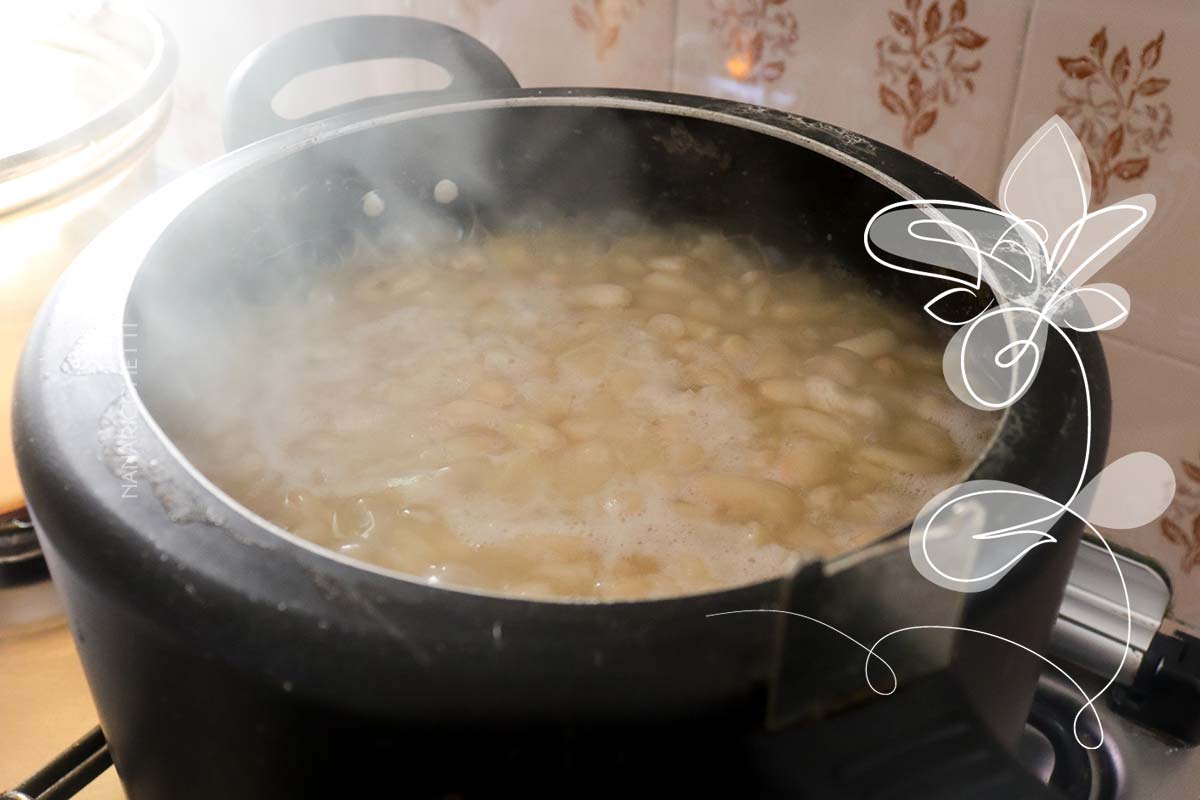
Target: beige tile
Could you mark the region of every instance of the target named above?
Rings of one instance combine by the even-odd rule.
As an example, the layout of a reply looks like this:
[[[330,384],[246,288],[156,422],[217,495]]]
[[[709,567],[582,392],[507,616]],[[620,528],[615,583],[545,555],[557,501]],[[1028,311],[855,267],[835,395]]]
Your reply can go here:
[[[1106,336],[1105,349],[1112,381],[1114,404],[1113,426],[1108,461],[1135,451],[1149,451],[1164,457],[1175,470],[1178,487],[1174,503],[1163,518],[1143,528],[1127,531],[1103,531],[1111,540],[1155,559],[1167,572],[1174,590],[1174,615],[1193,626],[1200,625],[1200,424],[1196,414],[1200,401],[1200,369]]]
[[[179,59],[172,116],[159,144],[159,159],[171,171],[183,171],[223,154],[224,149],[221,132],[225,87],[232,72],[244,57],[269,40],[290,30],[324,18],[361,14],[411,14],[412,0],[260,0],[253,4],[219,0],[209,3],[192,3],[175,0],[143,0],[143,4],[164,22],[177,42]],[[336,99],[338,88],[355,91],[360,88],[344,82],[337,86],[324,87],[330,100]],[[384,84],[394,85],[380,76]]]
[[[992,197],[1002,171],[1004,142],[1031,0],[997,3],[974,0],[867,0],[848,4],[839,0],[680,0],[675,85],[681,91],[728,97],[780,108],[845,126],[909,151]],[[912,36],[916,36],[916,52],[929,57],[923,62],[914,55]]]
[[[523,86],[602,86],[668,90],[671,83],[676,0],[415,0],[416,15],[449,24],[476,36],[499,54]]]
[[[1039,0],[1033,14],[1007,149],[1009,155],[1053,113],[1061,113],[1081,137],[1093,166],[1093,209],[1145,191],[1156,195],[1156,214],[1139,237],[1098,276],[1097,280],[1120,284],[1132,295],[1131,318],[1113,336],[1200,365],[1200,279],[1194,254],[1195,225],[1200,218],[1200,68],[1200,10],[1189,0],[1129,3],[1112,0]],[[1096,60],[1102,49],[1103,70]],[[1103,30],[1104,47],[1096,37]]]

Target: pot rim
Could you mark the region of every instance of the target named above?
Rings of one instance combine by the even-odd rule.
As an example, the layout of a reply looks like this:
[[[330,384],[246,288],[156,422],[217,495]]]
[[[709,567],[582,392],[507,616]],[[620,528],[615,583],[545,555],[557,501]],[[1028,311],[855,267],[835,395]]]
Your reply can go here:
[[[875,141],[837,126],[748,104],[691,96],[682,97],[718,104],[731,110],[670,102],[681,95],[658,92],[617,92],[621,90],[556,88],[518,91],[510,95],[389,112],[372,109],[364,120],[362,111],[348,112],[268,137],[235,151],[242,164],[220,174],[217,181],[190,195],[179,210],[191,205],[202,194],[240,173],[321,143],[377,127],[421,118],[484,110],[524,107],[598,107],[642,111],[718,122],[773,137],[809,149],[849,167],[880,184],[907,201],[924,199],[901,181],[840,149],[801,133],[751,116],[734,113],[732,109],[748,110],[760,117],[768,113],[840,138],[848,145],[875,147]],[[476,595],[485,598],[565,605],[612,605],[687,599],[727,592],[781,580],[821,558],[801,557],[791,568],[772,579],[717,587],[703,592],[648,598],[599,599],[595,598],[526,597],[469,587],[431,584],[413,575],[352,558],[303,538],[246,508],[193,465],[164,431],[144,403],[126,359],[121,358],[119,371],[127,394],[160,445],[187,475],[220,503],[250,523],[294,545],[343,565],[424,588]],[[833,574],[857,564],[876,550],[910,531],[911,521],[860,546],[825,561],[827,573]],[[981,454],[959,474],[962,480],[968,480],[991,455],[1009,428],[1010,408],[1005,408]],[[121,324],[130,319],[130,288],[145,264],[144,257],[129,274],[121,310]],[[162,225],[147,246],[147,253],[167,227]],[[230,161],[227,156],[212,165]]]

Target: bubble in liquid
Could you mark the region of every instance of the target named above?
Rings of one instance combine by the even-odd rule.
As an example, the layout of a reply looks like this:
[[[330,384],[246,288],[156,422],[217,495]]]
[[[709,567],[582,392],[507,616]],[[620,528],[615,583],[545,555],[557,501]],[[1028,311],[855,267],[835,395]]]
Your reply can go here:
[[[434,186],[434,199],[441,204],[448,204],[456,200],[459,194],[459,189],[457,185],[454,181],[447,179],[442,179]]]
[[[372,218],[379,217],[386,208],[386,202],[376,191],[372,190],[364,195],[362,199],[362,210],[365,215]]]

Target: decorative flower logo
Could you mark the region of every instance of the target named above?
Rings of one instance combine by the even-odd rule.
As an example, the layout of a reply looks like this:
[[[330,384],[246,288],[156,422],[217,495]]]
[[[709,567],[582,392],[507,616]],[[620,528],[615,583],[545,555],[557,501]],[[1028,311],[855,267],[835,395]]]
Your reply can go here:
[[[572,7],[572,12],[575,23],[579,28],[593,34],[595,57],[600,61],[617,44],[623,24],[633,17],[636,7],[644,6],[646,0],[591,0],[591,4],[583,3],[575,3]]]
[[[794,12],[785,7],[787,0],[710,0],[710,28],[718,34],[727,57],[725,64],[727,73],[737,80],[747,82],[775,82],[785,73],[787,56],[791,55],[799,36],[799,23]]]
[[[963,93],[974,93],[974,75],[981,67],[980,59],[962,58],[964,51],[978,50],[988,42],[987,38],[964,24],[968,12],[966,0],[955,0],[945,15],[938,0],[924,6],[921,0],[905,0],[903,12],[888,10],[892,31],[877,41],[878,71],[883,80],[879,87],[879,99],[886,111],[904,118],[903,143],[905,148],[911,150],[917,137],[930,131],[938,120],[939,105],[954,106]]]
[[[1076,741],[1087,750],[1101,747],[1104,733],[1094,703],[1119,677],[1133,633],[1128,591],[1120,565],[1097,526],[1122,529],[1140,527],[1164,513],[1175,492],[1174,473],[1161,457],[1141,451],[1117,459],[1084,485],[1091,453],[1091,395],[1085,367],[1066,329],[1086,332],[1113,329],[1129,315],[1129,297],[1118,285],[1085,283],[1137,235],[1155,211],[1153,195],[1141,195],[1089,212],[1092,181],[1083,145],[1066,123],[1056,115],[1035,132],[1012,159],[1001,182],[999,209],[964,202],[931,200],[902,201],[883,208],[870,219],[863,234],[867,253],[884,267],[953,284],[924,307],[934,319],[957,328],[942,362],[947,382],[962,401],[982,409],[1004,409],[1016,402],[1035,380],[1049,334],[1057,335],[1075,357],[1088,416],[1087,445],[1071,497],[1059,501],[1012,483],[976,479],[948,489],[931,500],[916,517],[908,536],[913,567],[933,583],[958,592],[978,592],[993,587],[1031,549],[1057,543],[1050,530],[1067,513],[1077,518],[1107,549],[1125,594],[1126,644],[1121,663],[1102,689],[1090,695],[1060,665],[1023,644],[983,630],[945,625],[918,625],[898,628],[867,644],[817,618],[778,609],[749,609],[711,614],[780,613],[808,620],[853,641],[867,654],[863,673],[869,689],[886,696],[898,687],[896,673],[877,651],[885,640],[914,630],[940,630],[1001,640],[1037,658],[1071,682],[1084,700],[1073,722]],[[967,294],[981,304],[985,282],[991,291],[984,309],[969,319],[955,320],[946,309]],[[1078,726],[1081,716],[1091,710],[1100,741],[1085,741]],[[891,686],[878,687],[870,675],[873,660],[888,669]]]
[[[868,224],[863,240],[872,259],[889,268],[942,280],[954,285],[927,303],[926,312],[941,322],[959,327],[947,348],[942,367],[949,386],[962,401],[981,409],[1004,409],[1016,402],[1035,380],[1049,334],[1061,337],[1076,359],[1087,403],[1088,441],[1073,494],[1061,502],[1015,484],[986,480],[971,480],[940,493],[918,513],[909,537],[914,566],[930,581],[957,591],[976,592],[992,587],[1031,550],[1057,542],[1050,530],[1066,513],[1075,516],[1104,543],[1096,526],[1124,529],[1143,526],[1163,513],[1175,491],[1174,475],[1166,461],[1151,453],[1132,453],[1105,467],[1090,483],[1084,484],[1090,457],[1091,410],[1089,382],[1082,361],[1065,329],[1088,332],[1113,329],[1129,316],[1129,297],[1119,285],[1086,283],[1139,233],[1155,210],[1153,195],[1141,195],[1091,211],[1091,171],[1082,144],[1063,120],[1056,116],[1043,125],[1019,150],[1005,172],[999,194],[1001,210],[953,201],[902,201],[880,210]],[[952,296],[967,294],[977,298],[986,282],[994,298],[981,313],[967,320],[954,320],[940,310]],[[941,267],[949,274],[912,267],[913,262]],[[1089,697],[1076,718],[1089,708],[1099,694]],[[1126,590],[1128,634],[1132,631]]]
[[[1164,150],[1166,141],[1171,135],[1173,116],[1170,106],[1156,98],[1170,85],[1170,80],[1153,74],[1161,58],[1165,36],[1163,32],[1143,46],[1135,66],[1127,47],[1123,47],[1106,61],[1109,45],[1106,28],[1102,28],[1092,37],[1086,54],[1058,58],[1059,65],[1066,76],[1058,88],[1063,101],[1056,112],[1069,122],[1084,143],[1090,165],[1093,199],[1098,203],[1104,202],[1113,179],[1129,181],[1143,176],[1149,168],[1152,154]]]
[[[1013,405],[1035,380],[1048,334],[1053,333],[1071,345],[1063,330],[1098,331],[1115,328],[1129,316],[1129,295],[1119,285],[1086,283],[1139,233],[1154,211],[1153,195],[1140,195],[1090,212],[1089,164],[1081,143],[1063,120],[1055,116],[1039,129],[1014,156],[1000,184],[1000,210],[967,203],[943,201],[901,201],[879,211],[868,224],[863,240],[870,256],[888,268],[940,279],[954,285],[927,303],[926,311],[939,321],[959,328],[948,345],[943,364],[946,380],[959,399],[975,408],[997,410]],[[957,518],[953,527],[960,531],[1013,515],[1025,529],[973,531],[972,542],[1005,539],[990,550],[992,560],[1004,555],[994,568],[962,578],[951,578],[933,563],[926,536],[921,536],[919,565],[933,581],[959,583],[966,591],[988,589],[1031,548],[1054,541],[1047,530],[1080,498],[1091,499],[1082,482],[1088,466],[1085,459],[1074,494],[1062,504],[1021,491],[962,484],[931,504],[917,522],[929,525],[926,535],[946,521],[942,514],[967,494],[989,497],[977,518]],[[970,320],[955,320],[941,310],[950,298],[965,294],[978,297],[985,282],[998,299]],[[949,274],[923,270],[894,261],[895,257],[949,269]],[[968,545],[942,538],[951,549]],[[956,555],[978,559],[973,551]],[[1163,470],[1155,467],[1156,480]]]

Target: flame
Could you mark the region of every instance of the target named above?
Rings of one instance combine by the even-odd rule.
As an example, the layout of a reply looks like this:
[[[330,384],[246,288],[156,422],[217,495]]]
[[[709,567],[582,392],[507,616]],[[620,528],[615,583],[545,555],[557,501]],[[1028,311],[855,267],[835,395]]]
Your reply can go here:
[[[728,73],[734,78],[738,80],[745,80],[749,77],[754,65],[753,60],[749,54],[745,53],[739,53],[730,57],[725,63],[725,67]]]

